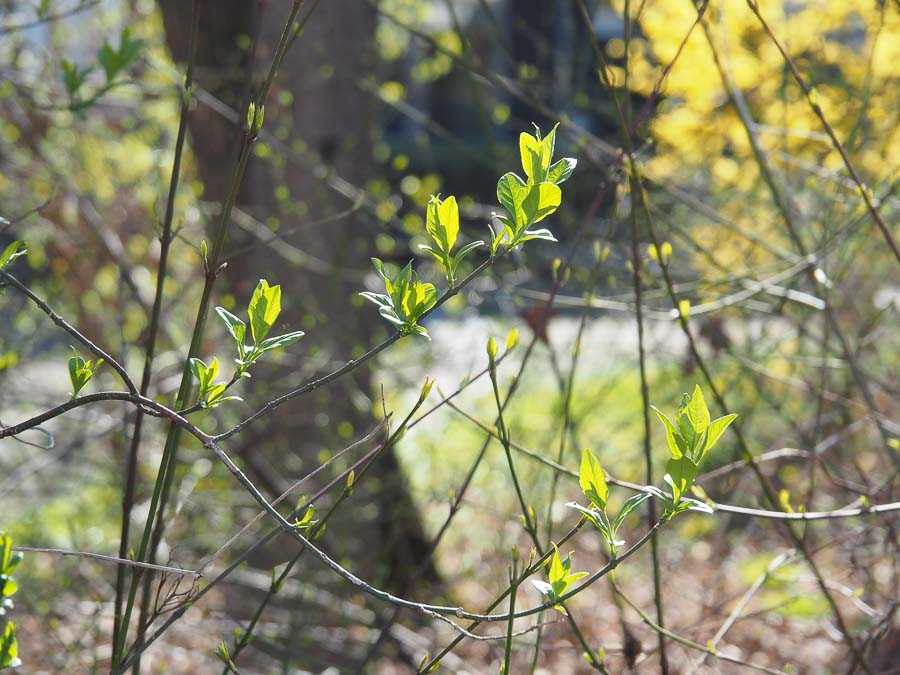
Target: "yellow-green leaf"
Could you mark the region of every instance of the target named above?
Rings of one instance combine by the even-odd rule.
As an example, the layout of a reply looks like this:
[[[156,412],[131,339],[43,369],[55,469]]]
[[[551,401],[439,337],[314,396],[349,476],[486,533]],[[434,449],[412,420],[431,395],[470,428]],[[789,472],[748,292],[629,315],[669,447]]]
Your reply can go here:
[[[261,279],[255,289],[248,307],[248,315],[251,327],[251,334],[255,343],[261,342],[275,324],[281,311],[281,287],[277,285],[271,287],[266,280]]]
[[[579,484],[584,494],[600,509],[605,509],[609,494],[605,473],[598,459],[589,449],[583,449],[579,474]]]
[[[696,434],[699,435],[708,429],[710,422],[710,414],[701,389],[699,385],[695,385],[691,398],[686,408],[687,413]]]
[[[546,174],[546,170],[549,166],[549,161],[544,166],[543,157],[543,145],[537,138],[526,132],[521,132],[519,139],[520,156],[524,172],[528,179],[529,184],[533,184],[543,180]]]
[[[704,453],[713,447],[731,423],[737,418],[737,414],[732,413],[718,418],[710,423],[706,443],[704,449]]]

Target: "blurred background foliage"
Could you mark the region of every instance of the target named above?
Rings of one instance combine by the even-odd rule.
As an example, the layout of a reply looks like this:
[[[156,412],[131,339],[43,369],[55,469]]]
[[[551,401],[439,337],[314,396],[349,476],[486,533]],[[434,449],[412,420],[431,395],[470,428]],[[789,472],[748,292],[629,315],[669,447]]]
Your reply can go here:
[[[589,2],[591,25],[586,27],[575,0],[358,0],[372,15],[368,67],[351,73],[323,64],[315,76],[350,83],[366,106],[368,136],[313,144],[293,122],[296,92],[277,81],[254,158],[266,196],[238,206],[230,250],[264,271],[277,259],[288,305],[305,310],[293,280],[327,285],[296,224],[333,215],[353,223],[346,245],[358,251],[342,272],[358,290],[369,285],[368,254],[404,264],[425,240],[424,206],[430,194],[456,194],[468,239],[486,238],[497,176],[516,164],[518,131],[563,120],[558,145],[581,162],[553,227],[561,244],[533,246],[479,280],[430,320],[433,342],[408,340],[389,351],[351,397],[365,416],[329,417],[327,396],[308,415],[317,429],[318,462],[363,434],[363,420],[387,410],[406,410],[428,373],[447,394],[484,366],[484,341],[517,326],[524,344],[500,369],[507,385],[533,336],[538,346],[506,419],[518,444],[555,460],[565,406],[560,384],[568,378],[581,317],[586,316],[564,464],[576,467],[574,441],[593,448],[617,478],[643,480],[641,410],[628,236],[631,198],[615,155],[601,150],[619,144],[613,104],[597,81],[591,39],[597,39],[636,120],[637,152],[670,255],[679,295],[700,311],[690,317],[715,376],[752,437],[754,453],[790,446],[830,454],[824,474],[805,460],[779,462],[767,469],[795,508],[835,509],[879,482],[887,460],[846,364],[819,310],[826,295],[847,332],[886,419],[895,411],[899,285],[894,261],[867,214],[846,169],[770,39],[743,0],[714,0],[697,26],[697,7],[687,0]],[[182,66],[172,59],[159,6],[148,0],[52,1],[46,13],[77,12],[45,22],[38,1],[0,0],[0,216],[0,246],[18,237],[28,242],[27,262],[15,270],[31,289],[138,372],[153,291],[178,112]],[[900,13],[896,3],[871,0],[764,0],[759,8],[792,56],[889,223],[897,220]],[[0,440],[5,527],[21,543],[101,551],[117,548],[126,410],[87,408],[26,437],[33,445]],[[28,659],[47,648],[40,667],[85,672],[103,660],[110,575],[103,567],[31,556],[20,570],[21,643]],[[493,446],[436,558],[445,594],[474,607],[504,583],[505,554],[521,534],[502,454]],[[708,628],[709,588],[728,595],[753,582],[775,554],[762,523],[687,515],[664,537],[664,566],[697,568],[671,609],[675,625]],[[0,406],[5,424],[66,398],[68,340],[19,295],[6,288],[0,295]],[[189,144],[176,203],[177,240],[172,250],[155,394],[168,397],[176,386],[203,278],[198,248],[218,207]],[[434,536],[447,516],[447,505],[484,440],[484,433],[458,413],[443,409],[407,436],[398,457],[426,536]],[[255,508],[199,446],[187,443],[178,484],[177,512],[162,557],[181,562],[203,559],[255,513]],[[782,618],[749,620],[736,641],[774,667],[790,659],[821,673],[841,652],[835,640],[807,641],[828,610],[798,563],[783,567],[758,601]],[[700,376],[673,319],[656,253],[643,237],[651,400],[668,409]],[[250,382],[253,401],[352,356],[389,333],[355,294],[343,293],[344,305],[297,312],[295,327],[314,333],[354,312],[359,318],[346,351],[313,340],[278,356],[279,380]],[[73,106],[61,76],[63,60],[90,68],[83,95],[104,88],[95,52],[105,40],[117,46],[126,26],[143,47],[121,83],[84,108]],[[174,639],[180,650],[150,652],[161,669],[208,668],[214,644],[245,613],[222,601]],[[826,282],[811,286],[756,162],[737,108],[744,108]],[[571,517],[559,505],[578,491],[566,478],[552,506],[553,474],[540,463],[522,459],[521,475],[540,514],[549,509],[559,531]],[[839,575],[851,592],[890,598],[895,579],[872,548],[869,530],[856,533],[868,576]],[[313,668],[338,657],[279,651],[285,631],[273,624],[254,659],[261,673],[279,661]],[[759,506],[756,486],[740,473],[706,487],[715,499]],[[477,382],[459,400],[459,407],[489,425],[494,415],[489,383]],[[573,605],[597,626],[618,628],[614,605],[581,597]],[[244,306],[251,274],[233,273],[217,300],[228,309]],[[350,182],[332,160],[345,141],[366,161],[364,174]],[[572,269],[552,312],[540,311],[554,282],[554,258],[571,255]],[[160,428],[147,438],[140,470],[146,492],[162,452]],[[648,564],[640,558],[620,574],[648,607]],[[578,652],[549,650],[540,665],[558,673],[579,667]],[[216,324],[209,333],[206,352],[229,362],[225,332]],[[319,34],[337,62],[361,45]],[[204,427],[224,429],[242,410],[204,413]],[[836,546],[822,553],[829,570],[845,570],[849,552]],[[481,643],[469,645],[466,658],[485,667],[497,655]],[[722,467],[740,456],[728,437],[708,468]],[[254,43],[249,28],[224,49],[248,56]],[[288,461],[268,467],[294,477],[312,465]],[[385,650],[384,670],[405,659],[395,644]],[[71,625],[75,609],[94,620],[83,632]],[[656,474],[661,475],[665,452],[655,429]],[[114,375],[106,369],[92,387],[114,388]],[[255,11],[282,13],[281,2],[260,2]],[[585,542],[578,568],[600,555]],[[417,262],[427,277],[436,275],[430,259]],[[330,477],[350,465],[343,457],[330,468]],[[319,190],[328,192],[328,213],[322,213]],[[626,10],[633,17],[631,37],[624,32]],[[746,299],[719,302],[749,289]],[[357,536],[334,526],[337,538]]]

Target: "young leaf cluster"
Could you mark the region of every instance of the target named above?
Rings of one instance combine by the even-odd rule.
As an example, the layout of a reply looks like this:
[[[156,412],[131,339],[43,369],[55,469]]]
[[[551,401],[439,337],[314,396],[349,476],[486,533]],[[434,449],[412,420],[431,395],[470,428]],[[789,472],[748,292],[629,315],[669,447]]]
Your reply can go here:
[[[124,72],[138,59],[144,44],[142,40],[133,37],[130,27],[125,27],[120,34],[119,45],[117,49],[107,41],[101,46],[96,55],[97,61],[104,74],[105,84],[89,97],[83,96],[82,90],[89,76],[94,70],[95,66],[80,67],[76,64],[64,58],[61,62],[61,77],[70,100],[70,107],[81,109],[91,105],[105,93],[114,87],[125,82],[118,77]]]
[[[201,407],[211,408],[226,401],[241,400],[238,396],[223,396],[230,386],[240,379],[250,377],[249,368],[265,353],[294,344],[304,336],[304,332],[296,331],[269,338],[270,333],[281,313],[281,286],[271,285],[265,279],[261,279],[255,288],[247,308],[248,323],[219,305],[216,309],[235,345],[237,368],[230,382],[215,382],[219,369],[218,361],[214,357],[209,365],[199,359],[191,359],[191,369],[200,386],[199,400]]]
[[[213,408],[227,401],[242,401],[239,396],[225,396],[229,383],[215,381],[219,371],[219,361],[214,356],[209,365],[197,358],[192,358],[190,362],[191,371],[199,383],[198,399],[202,408]]]
[[[704,503],[685,497],[690,490],[699,471],[700,464],[728,427],[736,418],[737,414],[727,414],[712,421],[701,389],[698,384],[691,395],[684,393],[674,421],[654,406],[653,409],[665,427],[667,444],[670,452],[670,458],[666,466],[667,473],[664,478],[672,489],[672,498],[667,510],[670,516],[688,509],[710,511]]]
[[[0,616],[5,616],[7,612],[14,607],[12,596],[18,591],[18,586],[11,574],[23,559],[22,553],[13,552],[13,542],[11,537],[5,533],[0,533]],[[18,647],[15,623],[7,621],[0,636],[0,669],[14,668],[22,664],[18,658]]]
[[[609,547],[611,555],[615,557],[617,549],[626,543],[618,538],[618,532],[628,515],[652,495],[648,492],[640,492],[625,501],[616,517],[611,519],[607,512],[609,491],[606,475],[598,459],[589,449],[584,449],[582,455],[579,474],[579,483],[582,491],[589,501],[589,506],[585,507],[572,501],[566,505],[581,512],[601,534]]]
[[[321,522],[317,517],[317,511],[314,505],[309,505],[304,512],[302,517],[298,517],[293,524],[296,529],[308,531]]]
[[[481,240],[471,242],[454,251],[454,247],[459,233],[459,211],[456,198],[452,195],[443,200],[433,194],[426,208],[426,229],[432,240],[430,245],[422,244],[419,248],[431,254],[441,266],[451,287],[455,284],[457,277],[457,272],[460,262],[470,253],[485,243]]]
[[[380,315],[396,326],[404,334],[416,333],[425,337],[429,337],[426,329],[418,324],[419,318],[434,306],[437,299],[437,293],[433,284],[420,281],[417,274],[412,268],[412,260],[391,279],[382,261],[377,258],[372,258],[373,266],[383,281],[387,293],[361,292],[361,296],[377,305]]]
[[[554,545],[554,551],[548,565],[548,581],[532,580],[533,585],[552,602],[556,601],[572,588],[575,582],[587,576],[588,572],[571,572],[571,557],[567,557],[563,560],[560,556],[558,549]],[[564,609],[558,605],[554,607],[565,614]]]
[[[515,248],[532,239],[543,239],[555,242],[556,238],[549,229],[528,229],[556,211],[561,204],[562,194],[559,185],[571,176],[577,163],[574,158],[563,158],[554,163],[553,158],[557,125],[543,138],[539,128],[535,126],[535,136],[523,131],[520,135],[519,142],[520,159],[526,176],[524,180],[514,172],[507,173],[500,178],[497,185],[497,198],[506,211],[502,214],[494,214],[503,227],[498,231],[492,230],[493,237],[490,245],[491,255],[495,254],[502,243],[511,248]]]
[[[81,391],[93,377],[95,373],[104,363],[103,359],[98,359],[96,362],[92,360],[86,360],[77,353],[68,360],[68,368],[72,390],[72,399],[76,398]]]
[[[498,181],[497,196],[506,213],[493,215],[504,225],[498,232],[491,226],[490,256],[495,257],[503,244],[508,250],[518,247],[532,239],[556,240],[548,229],[532,230],[531,226],[555,212],[561,203],[561,191],[558,186],[572,174],[576,164],[576,159],[565,158],[553,163],[556,127],[544,138],[536,126],[536,136],[526,133],[520,135],[520,154],[527,181],[512,173],[507,173]],[[361,296],[377,305],[382,316],[395,325],[404,334],[416,333],[428,337],[427,331],[417,321],[438,301],[434,285],[419,281],[410,261],[393,279],[386,273],[384,263],[373,257],[373,265],[384,282],[386,293],[362,292]],[[443,199],[433,194],[426,207],[426,229],[431,241],[419,247],[434,258],[442,269],[452,290],[456,287],[461,262],[485,242],[475,240],[456,249],[460,228],[458,203],[453,195]]]
[[[272,286],[262,278],[258,283],[248,305],[247,312],[250,328],[248,337],[247,325],[243,320],[221,307],[217,307],[216,311],[224,323],[235,344],[237,355],[235,362],[238,367],[238,377],[247,376],[247,370],[264,354],[275,349],[286,347],[300,340],[306,334],[300,330],[273,337],[267,337],[281,313],[281,287],[277,285]],[[251,344],[244,343],[250,337]]]

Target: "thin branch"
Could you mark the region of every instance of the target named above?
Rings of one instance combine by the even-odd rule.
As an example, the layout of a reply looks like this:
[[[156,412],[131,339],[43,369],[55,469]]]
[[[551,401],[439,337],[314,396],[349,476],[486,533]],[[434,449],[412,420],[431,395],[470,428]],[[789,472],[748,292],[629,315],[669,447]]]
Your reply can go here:
[[[67,557],[78,557],[102,561],[115,564],[120,567],[136,567],[154,570],[161,572],[197,578],[201,578],[202,574],[197,571],[162,565],[141,562],[110,555],[73,550],[17,545],[14,550],[23,552],[52,554]]]

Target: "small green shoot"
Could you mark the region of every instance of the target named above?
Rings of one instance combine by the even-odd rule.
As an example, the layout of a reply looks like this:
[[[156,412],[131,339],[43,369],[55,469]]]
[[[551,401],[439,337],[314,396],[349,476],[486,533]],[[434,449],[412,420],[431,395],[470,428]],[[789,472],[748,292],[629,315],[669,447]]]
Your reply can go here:
[[[107,85],[114,83],[117,77],[137,60],[144,44],[142,40],[133,37],[130,27],[125,27],[120,34],[119,45],[118,49],[114,48],[108,41],[104,43],[97,52],[97,59],[103,69],[106,79]]]
[[[557,603],[573,586],[575,582],[587,576],[588,572],[571,572],[571,557],[566,557],[564,561],[560,556],[557,548],[554,544],[554,552],[549,562],[548,573],[548,581],[532,580],[533,585],[552,602]],[[560,605],[555,604],[554,608],[565,614],[564,608]]]
[[[500,178],[497,185],[497,198],[507,213],[494,215],[503,226],[499,231],[492,230],[493,237],[490,246],[491,255],[495,255],[502,243],[512,250],[530,240],[539,239],[557,242],[555,237],[549,229],[528,229],[555,212],[561,204],[562,194],[559,185],[570,177],[577,163],[574,158],[564,158],[552,164],[552,157],[554,152],[557,124],[546,136],[542,137],[539,128],[535,127],[536,135],[521,132],[519,145],[521,162],[528,180],[523,179],[511,171]]]
[[[667,507],[667,513],[670,517],[689,509],[711,512],[710,508],[704,503],[684,496],[690,491],[699,470],[700,464],[731,423],[737,418],[737,414],[728,414],[711,421],[710,414],[701,389],[698,384],[691,395],[684,393],[674,422],[657,408],[652,408],[665,427],[667,444],[670,452],[670,458],[667,464],[667,473],[664,479],[672,489],[672,498]]]
[[[255,289],[247,308],[247,314],[250,324],[249,336],[246,323],[241,319],[222,307],[216,307],[216,311],[234,341],[237,353],[236,363],[238,368],[235,378],[249,377],[248,369],[264,354],[275,349],[286,347],[300,340],[306,334],[301,331],[290,332],[276,337],[267,337],[271,330],[275,325],[281,312],[281,286],[271,285],[265,280],[261,278]],[[252,344],[244,344],[249,337]]]
[[[426,229],[432,240],[432,245],[421,244],[420,249],[428,252],[435,258],[444,270],[448,283],[452,287],[456,283],[459,264],[470,253],[485,243],[481,241],[470,242],[454,252],[454,248],[459,232],[459,210],[455,196],[450,196],[443,200],[433,194],[426,208]]]
[[[104,363],[103,358],[96,361],[86,360],[77,353],[68,360],[68,367],[72,391],[72,399],[76,398],[80,392],[94,376],[96,372]]]
[[[433,284],[419,281],[418,276],[412,268],[412,260],[393,278],[389,276],[382,261],[377,258],[372,258],[373,266],[383,281],[387,293],[361,292],[361,296],[377,305],[381,316],[398,327],[401,333],[406,334],[416,333],[429,339],[427,330],[418,324],[418,320],[435,305],[437,298],[436,290]]]
[[[18,644],[16,636],[16,627],[14,623],[9,620],[0,636],[0,669],[15,668],[21,665],[21,661],[18,657]]]
[[[218,360],[215,356],[208,365],[199,358],[192,358],[190,362],[191,371],[199,383],[198,399],[202,408],[210,409],[229,401],[241,401],[241,397],[224,395],[228,388],[230,383],[224,382],[214,382],[220,369]]]
[[[628,515],[652,495],[648,492],[640,492],[627,499],[616,517],[612,520],[607,512],[609,489],[605,473],[598,459],[589,449],[585,449],[582,454],[579,476],[579,483],[583,493],[588,498],[590,505],[586,507],[574,502],[566,503],[568,507],[575,509],[582,513],[601,534],[609,547],[611,555],[615,559],[618,550],[625,542],[618,538],[618,532]]]

